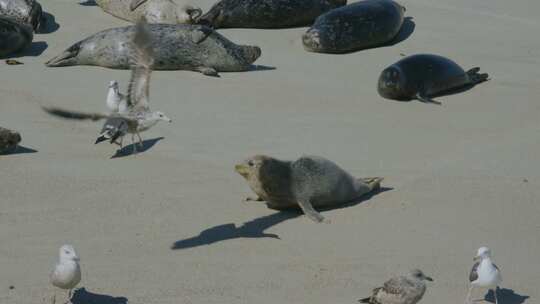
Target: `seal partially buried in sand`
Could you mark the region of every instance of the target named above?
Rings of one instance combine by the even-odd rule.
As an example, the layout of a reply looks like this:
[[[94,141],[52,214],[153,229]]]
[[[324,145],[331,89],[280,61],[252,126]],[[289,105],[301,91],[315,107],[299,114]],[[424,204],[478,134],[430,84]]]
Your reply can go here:
[[[404,15],[405,8],[393,1],[389,0],[365,0],[348,5],[328,12],[318,17],[312,26],[302,37],[304,47],[307,51],[323,53],[345,53],[380,46],[388,43],[394,39],[401,29],[404,19]]]
[[[179,4],[172,0],[95,0],[96,4],[104,11],[114,16],[127,21],[136,22],[143,16],[148,23],[179,24],[191,24],[202,15],[202,10],[187,4]]]
[[[2,58],[15,53],[21,51],[27,47],[32,43],[33,36],[33,32],[31,27],[27,24],[21,23],[9,18],[5,18],[0,16],[0,58]]]
[[[350,203],[364,195],[379,188],[383,177],[357,179],[353,177],[333,162],[324,158],[315,156],[303,156],[295,161],[284,161],[262,155],[256,155],[235,166],[235,170],[246,179],[251,189],[257,194],[259,198],[247,200],[265,201],[269,208],[279,210],[300,208],[312,221],[321,222],[325,219],[315,208],[325,208],[338,206]]]
[[[440,102],[433,100],[432,97],[443,95],[448,92],[474,86],[488,80],[488,73],[479,74],[480,68],[476,67],[471,69],[466,72],[456,63],[449,59],[441,56],[428,54],[419,54],[407,57],[390,66],[382,71],[378,81],[378,92],[384,98],[402,101],[418,100],[427,103],[433,103],[440,104]]]
[[[198,21],[199,24],[209,25],[214,28],[281,28],[305,26],[311,25],[314,20],[320,15],[328,11],[346,4],[347,0],[222,0],[217,3],[205,14]]]
[[[21,137],[19,133],[11,130],[0,127],[0,153],[7,152],[11,151],[9,150],[14,150],[20,142],[21,141]]]
[[[152,42],[155,46],[153,70],[189,70],[198,71],[206,75],[217,76],[218,72],[234,72],[250,70],[251,65],[261,54],[260,48],[256,46],[237,45],[208,27],[199,25],[148,24],[148,29],[152,38]],[[74,44],[62,53],[45,63],[50,67],[55,67],[81,65],[89,65],[106,67],[116,69],[130,69],[129,59],[133,56],[134,52],[130,44],[135,32],[135,26],[115,28],[102,31]]]
[[[46,19],[44,18],[41,5],[35,0],[0,0],[0,17],[7,17],[12,19],[18,22],[28,24],[32,27],[34,31],[39,32],[45,27]]]

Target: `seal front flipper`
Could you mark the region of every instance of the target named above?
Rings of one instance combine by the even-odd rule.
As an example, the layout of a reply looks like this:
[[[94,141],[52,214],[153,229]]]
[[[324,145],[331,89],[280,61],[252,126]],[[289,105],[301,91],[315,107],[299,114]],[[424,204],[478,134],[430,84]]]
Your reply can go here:
[[[132,0],[130,4],[130,10],[133,11],[139,7],[141,5],[147,1],[148,0]]]
[[[423,94],[424,93],[419,92],[414,98],[424,103],[431,103],[439,105],[442,105],[442,103],[434,100],[430,98]]]
[[[214,68],[206,67],[199,67],[195,69],[204,75],[215,77],[220,77],[218,73]]]
[[[307,217],[315,222],[319,223],[323,222],[325,223],[329,223],[329,221],[324,219],[324,218],[320,213],[315,210],[310,202],[302,200],[298,200],[298,204],[304,213]]]
[[[223,10],[216,7],[212,7],[208,12],[197,19],[197,24],[208,26],[214,28],[219,27],[223,18],[221,17],[223,14]],[[219,2],[218,4],[215,5],[219,5]]]

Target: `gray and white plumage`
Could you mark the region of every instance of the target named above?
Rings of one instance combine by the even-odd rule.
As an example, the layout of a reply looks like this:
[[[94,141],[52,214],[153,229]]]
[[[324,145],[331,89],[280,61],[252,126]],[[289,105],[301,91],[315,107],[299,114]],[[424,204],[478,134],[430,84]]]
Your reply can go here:
[[[471,295],[473,289],[477,287],[490,289],[493,288],[495,297],[496,303],[498,302],[497,297],[497,288],[502,281],[501,273],[498,267],[493,262],[491,256],[491,250],[487,247],[480,247],[477,252],[477,254],[474,259],[476,261],[471,270],[469,276],[470,287],[468,292],[467,297],[465,302],[469,304]]]
[[[414,269],[408,275],[394,277],[385,282],[382,287],[375,288],[373,291],[371,296],[360,300],[361,303],[382,304],[414,304],[420,301],[426,290],[425,280],[432,281],[432,278],[426,276],[420,269]]]
[[[62,245],[59,250],[59,259],[56,264],[54,269],[50,275],[50,281],[52,285],[61,289],[68,291],[68,300],[71,298],[73,287],[74,289],[81,280],[81,269],[79,263],[79,258],[75,250],[72,245]],[[54,302],[56,297],[54,297]]]
[[[131,60],[132,64],[131,77],[126,98],[127,110],[110,113],[88,113],[78,112],[51,107],[43,107],[45,111],[53,115],[65,118],[82,120],[85,119],[96,120],[107,119],[101,133],[98,138],[97,143],[107,139],[115,137],[120,139],[128,133],[132,135],[132,141],[135,142],[134,137],[136,134],[139,139],[139,144],[142,145],[142,139],[139,133],[149,129],[160,121],[173,122],[160,111],[152,112],[149,106],[149,91],[150,77],[154,60],[153,50],[151,38],[145,22],[146,21],[142,20],[136,24],[136,32],[132,43],[134,54]],[[136,145],[133,146],[136,151]]]
[[[109,84],[106,102],[107,108],[112,112],[118,112],[122,113],[127,112],[128,108],[127,103],[126,96],[119,91],[119,85],[116,80],[112,80]]]

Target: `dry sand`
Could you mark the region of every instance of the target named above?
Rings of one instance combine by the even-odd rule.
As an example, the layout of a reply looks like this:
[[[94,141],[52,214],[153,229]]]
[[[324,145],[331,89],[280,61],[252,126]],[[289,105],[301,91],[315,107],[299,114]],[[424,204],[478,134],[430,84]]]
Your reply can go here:
[[[41,0],[44,9],[53,14],[61,28],[50,34],[36,35],[34,42],[48,45],[41,55],[18,58],[26,64],[12,67],[0,62],[0,125],[22,132],[24,146],[39,152],[0,156],[0,303],[45,303],[53,292],[47,280],[60,244],[72,242],[82,259],[83,277],[80,286],[92,293],[127,298],[132,303],[354,303],[390,276],[418,266],[435,279],[421,303],[463,303],[473,254],[479,246],[489,245],[503,273],[505,293],[500,304],[528,303],[538,302],[540,275],[540,202],[540,139],[540,39],[540,3],[536,0],[509,1],[505,0],[402,0],[417,26],[410,37],[397,45],[345,55],[323,55],[304,52],[300,38],[305,29],[269,30],[232,29],[220,31],[234,42],[259,45],[264,53],[256,63],[276,70],[224,74],[218,79],[187,71],[154,72],[151,87],[152,108],[166,112],[174,124],[161,123],[143,135],[145,139],[165,137],[141,155],[109,159],[116,149],[109,144],[92,145],[101,124],[59,120],[42,113],[39,104],[102,112],[108,80],[118,79],[124,91],[130,72],[93,67],[46,68],[43,63],[75,42],[105,28],[128,25],[93,6],[82,6],[67,0]],[[234,163],[256,152],[291,159],[305,153],[329,157],[357,176],[385,176],[384,186],[394,188],[356,206],[324,212],[331,225],[314,224],[306,218],[270,211],[262,204],[241,202],[250,192],[244,180],[233,171]],[[400,54],[435,53],[450,57],[467,69],[477,65],[493,79],[461,94],[439,98],[443,106],[387,101],[378,96],[375,85],[381,69],[401,58]],[[79,294],[90,303],[120,304],[125,300]],[[199,3],[206,11],[212,1]],[[278,235],[280,239],[261,236],[265,233]],[[170,248],[177,241],[178,250]]]

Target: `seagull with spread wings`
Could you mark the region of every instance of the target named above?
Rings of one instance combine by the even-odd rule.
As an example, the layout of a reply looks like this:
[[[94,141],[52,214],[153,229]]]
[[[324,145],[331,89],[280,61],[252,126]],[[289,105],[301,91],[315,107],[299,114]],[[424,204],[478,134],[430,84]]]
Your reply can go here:
[[[149,105],[149,89],[150,79],[154,58],[151,38],[148,30],[146,21],[143,19],[137,23],[135,35],[133,41],[134,56],[131,59],[132,63],[131,78],[128,89],[127,100],[127,111],[123,112],[103,113],[88,113],[78,112],[52,107],[43,107],[44,110],[50,114],[64,118],[82,120],[96,120],[107,119],[100,134],[96,141],[96,144],[109,139],[111,143],[115,143],[121,146],[123,137],[129,133],[132,135],[132,139],[134,152],[136,152],[135,135],[138,137],[140,146],[142,146],[142,139],[139,133],[149,129],[155,125],[160,121],[172,122],[172,120],[159,111],[151,112]],[[120,144],[116,141],[120,138]]]

